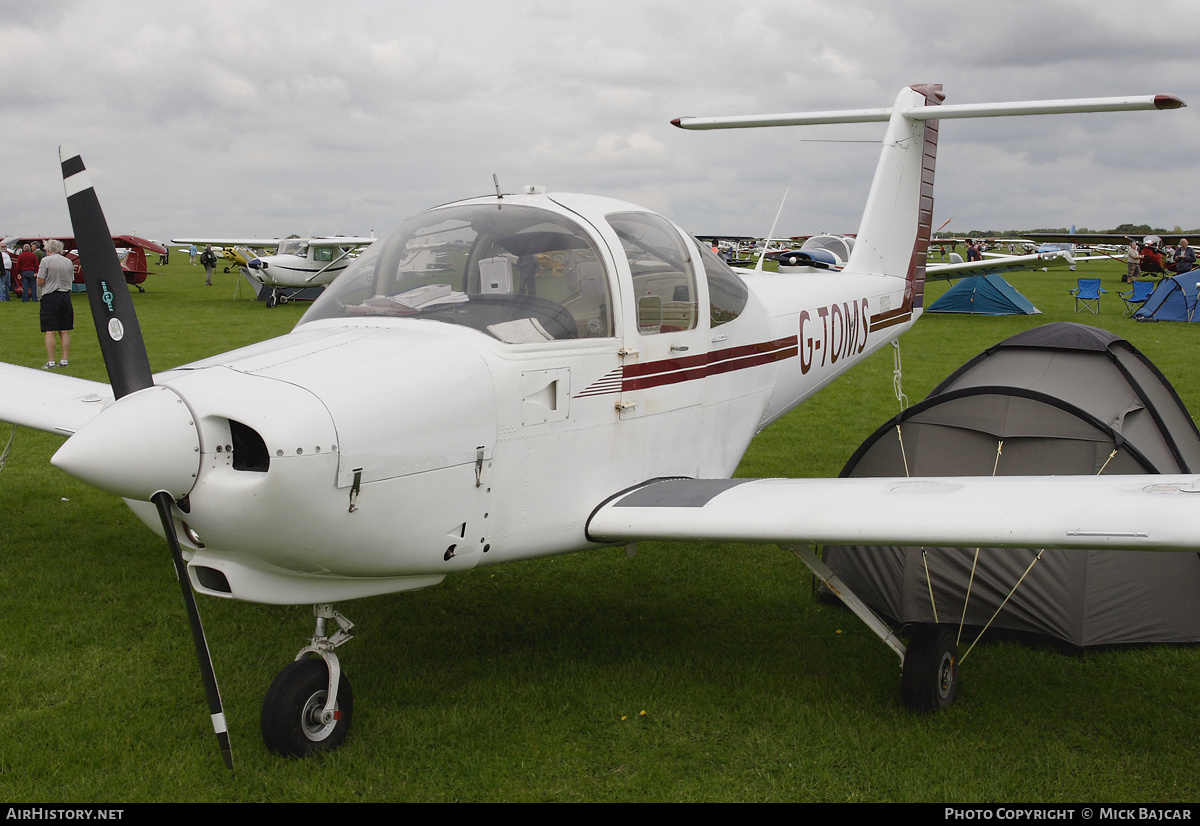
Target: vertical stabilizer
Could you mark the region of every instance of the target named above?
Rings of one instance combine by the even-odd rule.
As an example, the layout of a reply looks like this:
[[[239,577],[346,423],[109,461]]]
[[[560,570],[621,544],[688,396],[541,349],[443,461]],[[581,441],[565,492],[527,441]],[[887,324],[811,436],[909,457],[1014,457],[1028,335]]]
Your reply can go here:
[[[922,307],[926,256],[932,232],[933,190],[938,131],[937,119],[915,119],[905,114],[915,107],[939,105],[944,98],[940,84],[910,86],[900,92],[892,109],[882,150],[853,251],[845,270],[893,275],[906,279],[904,306],[909,310]]]

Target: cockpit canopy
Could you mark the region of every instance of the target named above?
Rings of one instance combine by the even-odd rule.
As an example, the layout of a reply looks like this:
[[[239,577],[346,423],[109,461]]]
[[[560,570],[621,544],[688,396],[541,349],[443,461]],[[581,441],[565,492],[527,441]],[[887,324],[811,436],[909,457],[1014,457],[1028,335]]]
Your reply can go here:
[[[852,237],[823,234],[818,234],[807,239],[800,248],[803,251],[825,250],[833,254],[843,266],[847,262],[853,249],[854,240]]]
[[[373,316],[424,319],[468,326],[511,344],[615,336],[613,283],[593,236],[571,217],[526,204],[494,202],[446,206],[415,216],[370,246],[330,285],[305,315],[300,323],[326,318]],[[619,239],[630,267],[637,296],[638,332],[644,334],[693,329],[698,323],[695,259],[683,236],[660,216],[633,210],[610,213],[604,218]],[[715,326],[736,318],[748,300],[746,288],[715,255],[700,255],[709,288],[711,325]]]
[[[421,318],[465,325],[510,343],[613,336],[611,289],[599,253],[582,228],[556,213],[523,205],[496,203],[445,207],[416,216],[372,245],[330,286],[304,317],[304,321],[333,317],[376,316]]]

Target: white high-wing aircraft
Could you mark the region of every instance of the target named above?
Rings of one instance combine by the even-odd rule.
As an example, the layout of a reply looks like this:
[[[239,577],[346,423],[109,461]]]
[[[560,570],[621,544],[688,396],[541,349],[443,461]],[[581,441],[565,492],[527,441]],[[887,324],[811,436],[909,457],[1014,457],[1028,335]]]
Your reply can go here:
[[[885,120],[881,156],[852,255],[843,271],[800,276],[734,272],[665,218],[628,203],[584,195],[536,193],[476,198],[423,211],[371,246],[323,294],[288,335],[153,375],[88,172],[72,148],[61,150],[64,179],[110,385],[0,363],[0,420],[69,435],[52,462],[83,481],[122,497],[145,523],[168,540],[189,615],[215,729],[229,766],[228,734],[193,594],[315,607],[316,631],[264,697],[261,731],[270,750],[294,756],[338,747],[351,725],[353,697],[334,648],[350,638],[351,624],[333,605],[354,598],[426,587],[475,566],[656,538],[753,540],[793,545],[816,543],[1165,549],[1196,549],[1197,477],[730,480],[753,435],[911,326],[921,314],[939,120],[960,117],[1177,108],[1175,96],[944,106],[939,86],[905,87],[889,109],[730,119],[679,119],[684,129]],[[902,659],[905,699],[931,709],[952,702],[957,678],[955,638],[944,626],[918,629],[907,648],[865,614]],[[448,268],[430,269],[417,253],[435,247]],[[820,573],[820,560],[799,552]]]
[[[267,301],[269,308],[285,302],[293,295],[306,288],[327,285],[345,269],[362,248],[374,242],[375,238],[335,236],[323,238],[228,239],[175,239],[174,244],[218,245],[228,247],[275,248],[275,254],[250,257],[243,271],[250,278],[271,289],[271,294]]]

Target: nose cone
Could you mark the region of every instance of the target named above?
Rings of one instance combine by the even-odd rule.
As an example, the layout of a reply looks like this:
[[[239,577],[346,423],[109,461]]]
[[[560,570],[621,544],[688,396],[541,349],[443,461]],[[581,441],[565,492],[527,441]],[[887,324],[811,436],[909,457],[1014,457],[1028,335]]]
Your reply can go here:
[[[247,262],[247,266],[251,269],[267,269],[267,263],[259,258],[253,258]]]
[[[182,499],[194,486],[200,463],[199,435],[192,414],[179,396],[165,387],[153,386],[123,397],[105,409],[66,441],[51,460],[55,466],[91,485],[124,498],[147,501],[158,492],[166,491],[175,499]]]

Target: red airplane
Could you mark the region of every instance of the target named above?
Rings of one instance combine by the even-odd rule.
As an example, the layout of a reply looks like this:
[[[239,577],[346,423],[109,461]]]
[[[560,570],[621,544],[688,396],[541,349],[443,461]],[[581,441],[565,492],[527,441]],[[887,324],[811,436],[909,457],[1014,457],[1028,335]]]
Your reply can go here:
[[[145,291],[141,286],[148,276],[146,250],[162,255],[167,253],[166,248],[156,242],[133,235],[112,236],[113,243],[116,248],[127,283],[136,287],[140,293]],[[18,252],[24,244],[54,239],[62,242],[66,251],[65,256],[72,261],[75,273],[74,283],[83,284],[84,280],[73,236],[32,236],[4,238],[4,246]],[[19,278],[13,277],[14,292],[19,295],[22,291]]]

